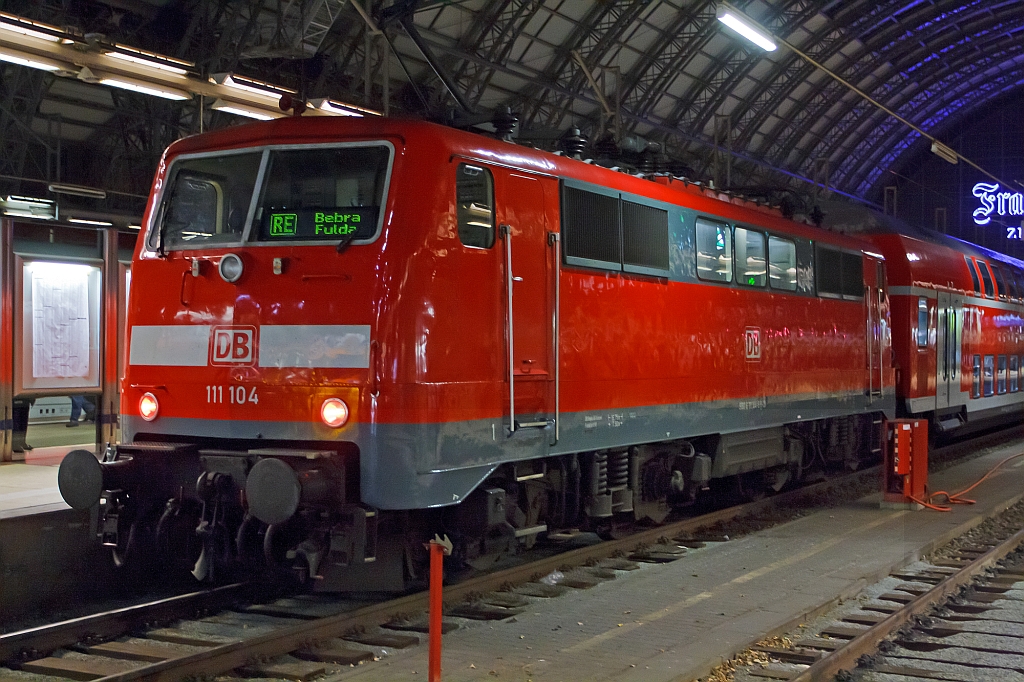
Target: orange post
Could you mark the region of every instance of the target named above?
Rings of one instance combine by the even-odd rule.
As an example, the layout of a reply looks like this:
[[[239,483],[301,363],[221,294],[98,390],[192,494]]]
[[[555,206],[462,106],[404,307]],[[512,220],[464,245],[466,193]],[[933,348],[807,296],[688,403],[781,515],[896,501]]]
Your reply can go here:
[[[441,646],[443,603],[442,595],[443,587],[443,556],[451,554],[452,544],[446,535],[443,539],[435,535],[434,539],[426,544],[430,554],[429,596],[429,621],[428,682],[440,682],[441,676]]]
[[[888,508],[920,508],[927,489],[928,445],[928,423],[924,420],[902,419],[887,423],[885,458],[883,469],[883,493],[882,506]]]

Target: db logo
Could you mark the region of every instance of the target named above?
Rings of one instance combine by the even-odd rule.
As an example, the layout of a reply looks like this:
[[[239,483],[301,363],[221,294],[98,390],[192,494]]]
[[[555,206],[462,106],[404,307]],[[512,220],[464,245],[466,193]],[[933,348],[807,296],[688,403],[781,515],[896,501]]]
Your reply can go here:
[[[226,326],[222,327],[214,327],[211,342],[210,359],[211,365],[250,365],[255,361],[256,353],[256,329],[252,326]]]
[[[744,332],[745,344],[745,356],[747,361],[759,361],[761,358],[761,348],[760,329],[755,327],[747,327]]]

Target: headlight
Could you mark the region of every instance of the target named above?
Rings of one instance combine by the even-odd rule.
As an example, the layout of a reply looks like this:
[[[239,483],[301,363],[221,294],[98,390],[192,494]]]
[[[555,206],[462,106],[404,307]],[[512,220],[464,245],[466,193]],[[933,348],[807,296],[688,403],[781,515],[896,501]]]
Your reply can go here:
[[[139,407],[140,414],[145,421],[152,421],[157,417],[159,410],[159,404],[157,399],[152,393],[146,392],[140,400]]]
[[[324,424],[332,428],[339,428],[343,426],[347,423],[349,416],[349,409],[346,403],[342,400],[338,398],[328,398],[323,402],[320,412],[321,418]]]
[[[222,257],[218,265],[218,271],[223,280],[229,283],[233,283],[239,280],[243,273],[243,264],[241,259],[237,254],[229,253]]]

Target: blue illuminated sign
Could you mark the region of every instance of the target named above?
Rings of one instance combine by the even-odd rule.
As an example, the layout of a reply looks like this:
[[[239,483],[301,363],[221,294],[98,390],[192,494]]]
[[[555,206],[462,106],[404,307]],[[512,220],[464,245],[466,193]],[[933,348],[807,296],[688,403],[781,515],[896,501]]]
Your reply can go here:
[[[979,199],[981,206],[973,211],[974,222],[979,225],[986,225],[990,223],[992,214],[1003,216],[1019,216],[1024,217],[1024,193],[999,192],[1000,185],[992,183],[978,183],[973,187],[972,194]]]

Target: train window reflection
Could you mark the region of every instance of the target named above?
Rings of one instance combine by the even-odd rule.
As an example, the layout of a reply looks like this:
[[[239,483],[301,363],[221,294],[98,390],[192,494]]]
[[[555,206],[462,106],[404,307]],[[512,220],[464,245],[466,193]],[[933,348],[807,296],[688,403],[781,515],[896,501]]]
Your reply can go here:
[[[488,169],[464,163],[459,165],[456,177],[456,197],[459,238],[464,245],[472,247],[490,248],[495,242],[494,218],[494,198],[493,177]]]
[[[161,208],[163,219],[159,230],[154,230],[149,237],[149,247],[155,249],[161,247],[168,249],[199,248],[205,245],[240,242],[244,230],[261,159],[261,153],[247,153],[184,159],[174,162],[168,191]]]
[[[917,340],[917,347],[924,348],[928,346],[928,336],[929,318],[927,298],[920,297],[918,303]]]
[[[770,236],[768,240],[769,270],[769,281],[771,288],[788,291],[795,291],[797,287],[797,274],[796,247],[793,241],[776,237]]]
[[[985,397],[994,395],[994,380],[995,358],[992,354],[984,356],[983,379],[983,388]]]
[[[767,276],[765,252],[765,237],[763,233],[739,227],[735,227],[735,265],[737,272],[737,282],[750,286],[765,287],[767,280]]]
[[[697,276],[701,279],[711,281],[728,282],[732,280],[732,234],[727,225],[698,218],[696,225]]]
[[[1019,380],[1018,372],[1019,374],[1018,356],[1009,356],[1009,392],[1018,392]]]
[[[999,394],[1003,394],[1007,392],[1007,357],[1004,355],[998,355],[997,376],[997,391]]]

